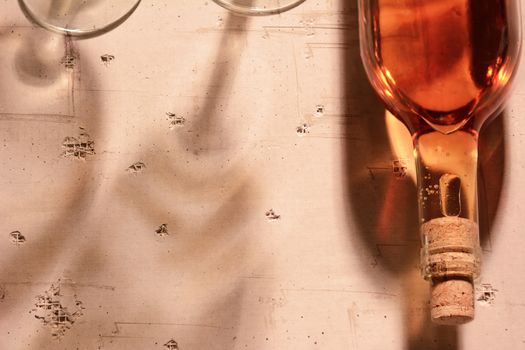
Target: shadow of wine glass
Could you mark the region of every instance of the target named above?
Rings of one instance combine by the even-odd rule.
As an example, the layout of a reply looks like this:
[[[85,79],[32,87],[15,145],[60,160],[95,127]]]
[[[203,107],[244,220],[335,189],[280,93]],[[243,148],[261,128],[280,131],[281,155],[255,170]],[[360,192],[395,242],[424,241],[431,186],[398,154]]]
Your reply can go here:
[[[383,105],[371,88],[360,62],[358,30],[346,31],[348,47],[344,52],[344,85],[347,110],[361,116],[351,125],[347,125],[348,131],[361,130],[359,141],[346,140],[343,160],[346,171],[346,192],[349,227],[353,234],[352,241],[355,235],[373,257],[376,271],[373,281],[384,287],[383,277],[398,282],[401,291],[402,315],[405,348],[410,350],[423,349],[459,349],[458,328],[439,326],[431,323],[429,313],[429,286],[419,273],[419,252],[420,246],[416,186],[413,178],[406,175],[414,161],[412,154],[395,154],[390,140],[405,144],[411,144],[409,132],[389,129]],[[496,214],[503,183],[503,165],[505,161],[504,118],[498,117],[484,129],[480,142],[480,207],[482,248],[490,250],[490,226]],[[349,5],[346,25],[350,28],[358,28],[357,10]]]
[[[19,90],[30,85],[43,90],[52,89],[57,96],[63,85],[53,86],[54,82],[61,79],[80,80],[80,57],[73,44],[68,38],[36,28],[21,27],[27,35],[18,34],[14,44],[18,47],[13,58],[14,75],[23,88],[17,88],[0,85],[1,90],[10,94],[9,90]],[[89,99],[91,115],[86,118],[74,113],[75,109],[82,109],[81,105],[70,106],[77,92],[71,83],[62,102],[64,106],[58,111],[45,112],[49,105],[39,105],[31,106],[33,95],[15,96],[15,105],[23,106],[16,111],[4,110],[0,114],[0,120],[14,123],[13,127],[26,137],[26,143],[30,145],[31,137],[36,138],[45,133],[56,133],[58,139],[71,135],[65,132],[78,133],[80,125],[93,134],[100,134],[98,116],[98,94],[94,92]],[[65,174],[67,181],[63,184],[66,189],[63,194],[50,189],[40,198],[33,192],[30,198],[32,207],[46,208],[46,202],[52,197],[61,203],[60,207],[65,209],[44,222],[41,228],[46,234],[38,241],[42,243],[49,242],[64,243],[71,239],[70,228],[63,227],[72,219],[72,213],[81,213],[83,208],[89,205],[87,194],[94,190],[87,179],[93,177],[92,163],[65,159],[58,161],[62,151],[59,143],[52,148],[57,152],[50,156],[55,162],[59,162],[65,167],[59,170],[72,171]],[[52,168],[53,164],[38,166],[28,160],[35,150],[25,144],[23,148],[16,149],[16,153],[10,153],[10,159],[18,159],[27,166],[29,171],[45,170],[49,172],[58,170]],[[28,248],[34,261],[38,263],[38,269],[45,269],[45,264],[38,258],[44,256],[44,249],[37,245]],[[46,51],[51,41],[55,47],[58,42],[59,49],[50,57],[46,57],[44,61],[38,60],[38,51]],[[62,60],[68,55],[75,56],[75,67],[64,67]],[[0,40],[8,40],[9,34],[0,33]],[[57,179],[64,180],[61,173],[56,173]],[[37,128],[24,129],[28,126],[41,125]],[[89,71],[88,63],[83,63],[85,70]],[[16,34],[18,30],[16,26],[10,31]],[[37,183],[49,179],[47,175]],[[43,175],[36,173],[32,175],[36,178]],[[17,199],[23,202],[24,195]],[[46,235],[53,235],[53,239],[49,239]],[[24,107],[30,112],[24,114]],[[34,111],[44,111],[44,113],[34,113]],[[10,271],[5,266],[3,271]],[[41,102],[36,96],[37,104]],[[63,245],[59,243],[55,248]]]
[[[83,240],[88,243],[81,248],[77,245],[83,224],[97,188],[96,164],[90,159],[83,160],[65,156],[62,141],[67,137],[78,137],[79,133],[87,132],[96,139],[104,134],[100,127],[100,93],[95,91],[79,100],[76,87],[82,78],[90,74],[92,62],[83,59],[71,38],[49,32],[41,28],[18,24],[0,29],[0,45],[8,50],[2,59],[9,61],[7,67],[13,69],[0,81],[0,100],[2,104],[0,119],[4,130],[12,131],[5,142],[13,146],[2,151],[7,177],[13,181],[12,189],[3,189],[9,193],[20,187],[22,181],[24,189],[14,198],[3,198],[2,206],[8,206],[10,215],[3,223],[5,227],[17,228],[21,226],[32,232],[23,231],[27,240],[15,256],[2,266],[0,281],[10,294],[13,287],[17,294],[10,302],[11,310],[17,310],[36,296],[31,294],[34,286],[55,281],[48,281],[57,273],[68,271],[77,276],[85,274],[84,267],[97,261],[94,244],[88,239]],[[44,331],[32,339],[32,344],[42,349],[49,339]],[[15,168],[24,167],[26,173],[18,177]],[[36,323],[27,325],[27,329],[40,326]],[[2,317],[13,317],[6,313]],[[26,178],[26,183],[19,178]],[[77,253],[69,255],[72,250]]]
[[[229,130],[221,105],[229,98],[230,88],[237,73],[247,34],[245,29],[250,18],[227,13],[216,49],[210,61],[216,63],[206,77],[206,97],[195,113],[189,117],[184,127],[174,136],[147,134],[141,143],[147,144],[154,141],[161,149],[171,151],[165,156],[161,156],[155,151],[145,150],[136,156],[149,166],[143,176],[135,177],[123,171],[112,190],[118,205],[124,207],[125,216],[139,217],[153,228],[161,222],[169,222],[170,231],[177,240],[166,240],[163,245],[167,250],[159,251],[158,259],[167,270],[186,276],[183,285],[169,292],[184,301],[191,295],[194,306],[190,313],[174,312],[174,319],[187,319],[196,324],[213,324],[224,328],[214,336],[214,346],[225,348],[233,347],[243,312],[246,284],[243,274],[252,268],[250,256],[254,237],[241,228],[246,222],[246,210],[255,199],[257,188],[236,142],[229,132],[218,132],[218,130]],[[185,339],[185,344],[201,349],[207,347],[209,329],[195,327],[185,330],[180,339]]]

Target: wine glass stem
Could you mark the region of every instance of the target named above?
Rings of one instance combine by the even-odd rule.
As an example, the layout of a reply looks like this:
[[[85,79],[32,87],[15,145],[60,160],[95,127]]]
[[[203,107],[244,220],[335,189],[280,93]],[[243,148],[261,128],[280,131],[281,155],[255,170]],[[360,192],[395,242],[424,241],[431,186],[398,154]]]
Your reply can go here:
[[[478,218],[477,185],[478,150],[478,132],[460,130],[449,134],[434,131],[416,136],[414,141],[418,176],[418,194],[420,225],[422,244],[421,256],[422,272],[425,278],[432,281],[450,278],[472,280],[480,275],[480,252]]]

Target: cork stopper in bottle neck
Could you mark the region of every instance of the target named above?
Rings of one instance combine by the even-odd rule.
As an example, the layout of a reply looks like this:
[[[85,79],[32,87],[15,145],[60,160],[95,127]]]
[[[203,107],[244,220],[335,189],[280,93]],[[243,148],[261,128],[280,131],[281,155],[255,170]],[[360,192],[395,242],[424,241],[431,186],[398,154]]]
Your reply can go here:
[[[458,325],[466,323],[474,319],[475,312],[474,301],[474,288],[471,280],[463,279],[450,279],[439,279],[432,281],[431,290],[431,318],[434,323],[444,325]]]

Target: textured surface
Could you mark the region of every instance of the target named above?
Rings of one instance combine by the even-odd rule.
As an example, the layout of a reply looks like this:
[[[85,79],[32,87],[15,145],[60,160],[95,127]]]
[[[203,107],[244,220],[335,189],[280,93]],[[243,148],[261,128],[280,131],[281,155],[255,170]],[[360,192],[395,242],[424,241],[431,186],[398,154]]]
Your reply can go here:
[[[518,75],[516,91],[505,112],[484,131],[482,147],[481,223],[484,266],[476,297],[476,321],[458,329],[437,327],[429,324],[429,285],[419,277],[419,243],[410,138],[399,124],[388,117],[366,82],[359,60],[354,1],[309,0],[291,12],[275,17],[248,19],[233,17],[208,0],[145,1],[127,22],[105,36],[74,42],[30,26],[13,0],[0,1],[0,177],[2,192],[0,199],[0,349],[70,350],[75,349],[258,349],[525,349],[525,279],[523,225],[525,116],[525,69]]]

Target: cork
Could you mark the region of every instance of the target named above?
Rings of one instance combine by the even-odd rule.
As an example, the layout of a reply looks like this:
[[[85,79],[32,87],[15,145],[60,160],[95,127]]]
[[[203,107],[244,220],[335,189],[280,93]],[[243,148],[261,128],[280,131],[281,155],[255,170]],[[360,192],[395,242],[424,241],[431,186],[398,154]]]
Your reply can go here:
[[[462,277],[467,278],[477,277],[479,273],[480,265],[479,229],[477,224],[471,220],[458,217],[443,217],[429,221],[421,226],[422,239],[423,241],[422,260],[424,267],[424,275],[428,278]]]
[[[433,322],[442,325],[458,325],[466,323],[474,319],[475,310],[474,303],[474,288],[471,280],[457,279],[435,280],[431,287],[431,317]]]
[[[480,269],[480,255],[478,226],[474,221],[454,216],[448,216],[434,219],[422,225],[421,229],[423,241],[422,257],[423,267],[423,275],[432,282],[431,289],[431,317],[433,322],[444,325],[458,325],[471,321],[474,317],[474,294],[473,279],[479,275]]]

